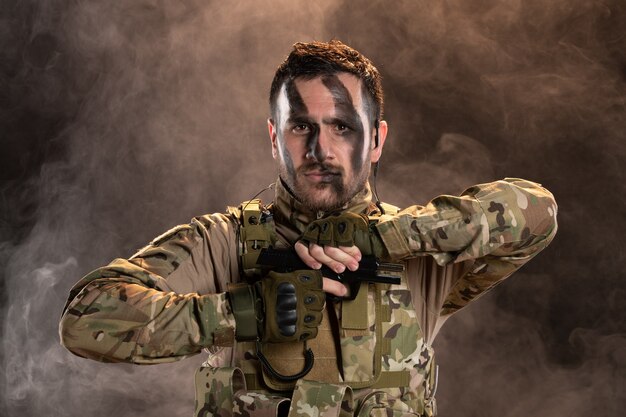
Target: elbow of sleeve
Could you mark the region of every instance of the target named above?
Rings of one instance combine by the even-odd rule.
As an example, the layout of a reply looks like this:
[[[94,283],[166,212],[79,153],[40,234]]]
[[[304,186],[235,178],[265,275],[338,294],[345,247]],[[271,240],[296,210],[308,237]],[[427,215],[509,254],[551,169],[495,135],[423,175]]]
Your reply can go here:
[[[556,202],[551,193],[546,198],[545,210],[543,219],[539,221],[535,228],[537,235],[542,235],[546,245],[550,243],[554,238],[558,229],[558,223],[557,219],[558,207]]]
[[[60,344],[74,354],[78,356],[102,362],[135,362],[136,331],[127,325],[128,319],[122,316],[105,318],[92,303],[85,303],[85,297],[76,298],[68,304],[61,318],[59,325]],[[98,300],[93,291],[89,297],[93,297]]]
[[[558,206],[552,194],[538,184],[525,190],[519,187],[513,187],[514,194],[508,194],[509,198],[502,198],[505,203],[502,207],[493,202],[482,207],[490,225],[489,244],[493,249],[488,252],[494,256],[514,257],[520,259],[529,259],[548,246],[555,236],[558,228],[557,216]]]
[[[99,335],[98,332],[92,332],[86,331],[88,326],[78,317],[69,311],[65,311],[61,319],[59,326],[59,335],[61,345],[74,354],[81,357],[101,361],[107,361],[103,353],[94,349],[94,344],[97,340]],[[89,339],[93,339],[91,342]]]
[[[61,318],[59,325],[59,337],[61,345],[67,349],[74,354],[73,347],[73,338],[69,335],[72,331],[72,323],[67,320],[67,312],[65,312]]]
[[[527,240],[529,234],[531,237],[531,241],[538,245],[540,250],[548,245],[555,237],[558,227],[557,217],[558,211],[558,206],[552,193],[538,184],[535,184],[535,186],[527,190],[528,194],[523,196],[519,191],[516,191],[517,203],[518,201],[522,221],[525,225],[521,229],[521,237],[523,241]]]
[[[558,228],[558,224],[556,216],[556,203],[552,206],[548,207],[548,213],[543,219],[536,223],[532,229],[530,236],[522,234],[522,240],[518,242],[521,245],[518,251],[518,255],[521,256],[533,257],[539,252],[546,248],[554,239]]]
[[[555,218],[550,229],[543,239],[540,249],[541,250],[549,245],[554,239],[556,235],[558,228],[558,224]]]

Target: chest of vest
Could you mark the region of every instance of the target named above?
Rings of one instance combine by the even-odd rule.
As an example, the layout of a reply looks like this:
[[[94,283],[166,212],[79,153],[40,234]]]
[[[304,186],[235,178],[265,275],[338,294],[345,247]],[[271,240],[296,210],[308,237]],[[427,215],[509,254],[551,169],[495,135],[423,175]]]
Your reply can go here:
[[[327,302],[317,338],[305,342],[265,344],[258,346],[253,342],[237,343],[230,354],[216,353],[209,359],[200,373],[206,372],[209,379],[217,369],[236,369],[238,381],[225,382],[233,386],[243,386],[247,392],[274,398],[278,393],[290,396],[298,381],[277,380],[258,360],[257,349],[261,348],[272,368],[282,375],[293,375],[301,371],[305,365],[304,349],[309,347],[315,355],[314,366],[304,379],[329,386],[350,388],[355,406],[349,414],[392,416],[408,415],[431,416],[436,413],[434,398],[436,373],[432,348],[426,344],[413,305],[405,268],[403,272],[392,272],[401,277],[401,285],[363,283],[356,299],[351,301]],[[259,204],[243,203],[239,212],[242,223],[241,231],[242,251],[242,272],[252,273],[256,270],[249,260],[255,258],[254,251],[272,245],[275,236],[272,223],[258,221],[262,215]],[[200,379],[197,383],[197,400],[215,401],[215,395],[203,394],[207,389],[198,385],[210,386],[211,382]]]

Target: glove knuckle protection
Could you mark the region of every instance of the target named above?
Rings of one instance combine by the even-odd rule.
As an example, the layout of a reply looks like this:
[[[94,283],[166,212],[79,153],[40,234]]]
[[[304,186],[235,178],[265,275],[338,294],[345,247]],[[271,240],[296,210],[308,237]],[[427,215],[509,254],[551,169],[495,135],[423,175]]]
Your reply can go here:
[[[325,297],[322,288],[322,276],[320,271],[314,270],[301,270],[285,273],[280,273],[270,270],[261,287],[265,306],[264,331],[263,340],[271,342],[284,342],[310,339],[317,335],[317,326],[321,323],[322,317],[321,310],[323,309]]]
[[[304,294],[303,304],[307,310],[316,311],[321,311],[324,305],[325,299],[323,292],[321,290],[316,293],[311,292]]]
[[[365,235],[366,238],[369,234],[369,221],[364,215],[360,215],[355,213],[345,212],[345,213],[314,221],[310,224],[306,232],[302,235],[302,240],[315,243],[324,246],[351,246],[355,245],[357,240],[363,240],[362,236],[357,237],[357,235]]]
[[[322,288],[322,276],[320,271],[316,270],[307,270],[303,271],[299,271],[297,275],[299,283],[307,287]]]

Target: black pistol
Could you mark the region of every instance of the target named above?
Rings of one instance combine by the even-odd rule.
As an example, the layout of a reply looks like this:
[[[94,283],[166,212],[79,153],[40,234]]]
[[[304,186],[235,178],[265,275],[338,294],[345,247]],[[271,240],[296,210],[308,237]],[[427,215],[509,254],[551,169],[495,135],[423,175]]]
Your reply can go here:
[[[379,274],[378,271],[382,270],[386,272],[402,272],[405,265],[398,263],[378,262],[374,256],[363,256],[356,271],[351,271],[347,269],[342,273],[337,273],[325,265],[322,266],[321,271],[323,276],[340,282],[348,287],[350,294],[343,299],[350,300],[355,299],[358,293],[361,282],[369,282],[399,285],[401,281],[400,276]],[[263,268],[267,268],[279,272],[290,272],[295,270],[312,269],[304,263],[293,249],[282,249],[266,248],[261,251],[256,263]]]

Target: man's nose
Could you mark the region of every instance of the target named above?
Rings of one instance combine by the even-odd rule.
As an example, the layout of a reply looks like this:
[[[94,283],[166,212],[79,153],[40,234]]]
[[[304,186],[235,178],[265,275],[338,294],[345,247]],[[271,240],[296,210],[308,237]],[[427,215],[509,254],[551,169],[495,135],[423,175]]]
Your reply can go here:
[[[307,145],[307,149],[306,158],[320,162],[324,161],[332,156],[332,145],[330,135],[322,128],[313,134],[309,140]]]

